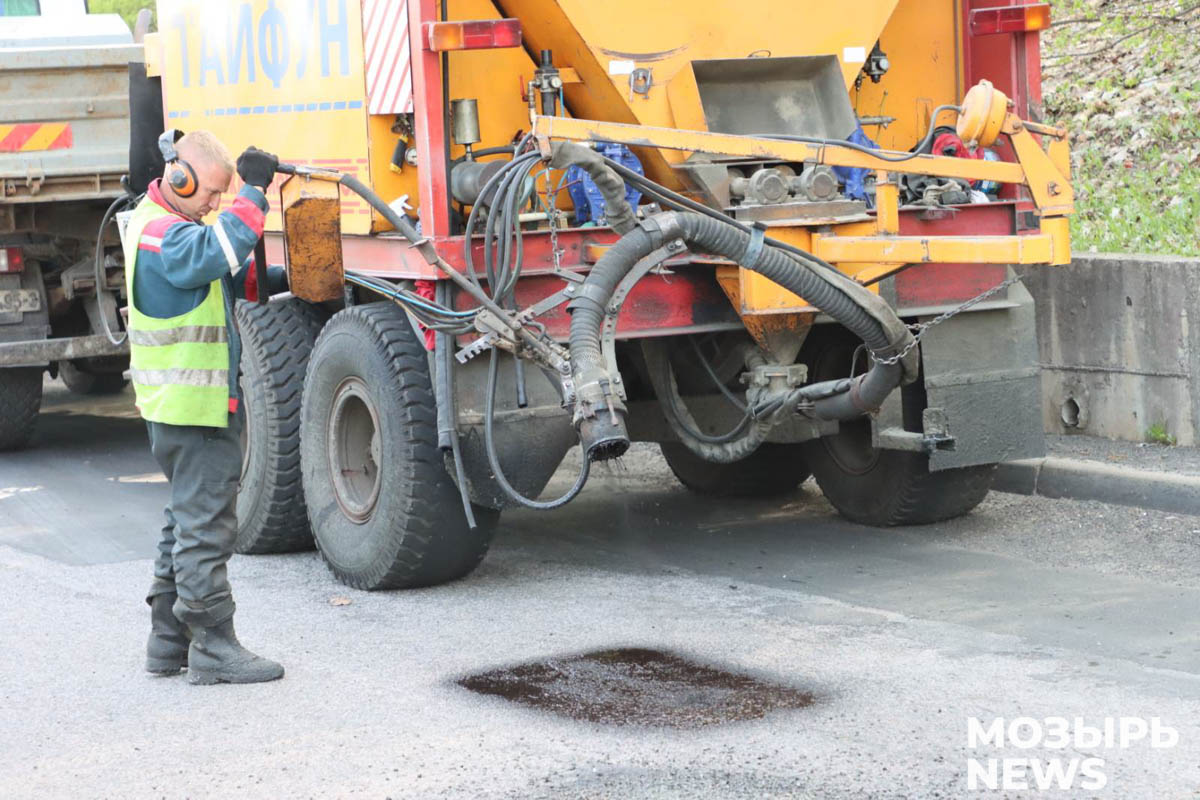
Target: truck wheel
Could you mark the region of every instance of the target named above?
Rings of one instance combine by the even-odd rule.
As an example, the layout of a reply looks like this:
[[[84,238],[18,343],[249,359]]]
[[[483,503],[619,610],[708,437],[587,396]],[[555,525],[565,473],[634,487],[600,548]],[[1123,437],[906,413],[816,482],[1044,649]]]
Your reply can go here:
[[[806,457],[819,487],[833,506],[845,517],[863,524],[882,527],[889,526],[931,523],[960,516],[975,508],[988,494],[996,468],[993,464],[929,472],[927,455],[921,453],[874,449],[870,444],[870,422],[844,424],[838,434],[806,444]],[[865,437],[861,432],[846,429],[866,427]]]
[[[0,368],[0,451],[17,449],[27,444],[33,432],[40,406],[42,395],[42,367],[15,367],[11,368]]]
[[[863,419],[842,423],[837,434],[810,441],[803,445],[807,462],[818,485],[829,501],[842,515],[856,522],[874,526],[889,526],[931,523],[963,515],[981,503],[990,489],[996,466],[992,464],[929,472],[927,455],[915,452],[877,449],[872,444],[870,420]],[[805,346],[808,356],[810,382],[846,377],[859,342],[839,335],[814,332]],[[908,392],[924,392],[919,382],[901,390]],[[919,407],[924,404],[913,397],[907,405]]]
[[[93,373],[80,368],[70,361],[59,361],[58,366],[58,375],[69,390],[74,393],[85,395],[103,395],[120,393],[128,383],[122,373]]]
[[[683,486],[696,493],[722,497],[767,497],[781,495],[794,491],[810,474],[800,445],[766,443],[747,458],[731,464],[722,464],[705,461],[679,442],[660,443],[663,455],[672,471]]]
[[[332,572],[345,584],[367,590],[428,586],[456,579],[471,572],[485,557],[499,512],[476,508],[477,529],[471,530],[465,521],[458,490],[447,473],[437,444],[436,415],[427,354],[403,312],[390,302],[353,306],[336,314],[321,332],[310,361],[303,394],[301,432],[303,479],[313,531],[319,549]]]
[[[242,339],[241,376],[243,466],[237,504],[238,533],[234,548],[240,553],[271,553],[310,549],[313,545],[301,479],[300,430],[301,398],[305,373],[310,354],[327,314],[320,308],[296,299],[262,305],[240,301],[235,309]]]

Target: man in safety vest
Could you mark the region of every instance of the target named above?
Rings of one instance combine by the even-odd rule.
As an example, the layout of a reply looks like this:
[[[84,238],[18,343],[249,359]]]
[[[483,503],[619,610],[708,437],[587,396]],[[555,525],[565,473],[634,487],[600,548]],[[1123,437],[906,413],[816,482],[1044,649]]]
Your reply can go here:
[[[233,308],[234,298],[271,290],[253,284],[252,251],[262,232],[268,205],[264,190],[271,183],[279,159],[252,146],[238,158],[236,170],[245,183],[229,210],[221,212],[211,226],[200,220],[220,205],[221,195],[228,190],[235,167],[226,148],[210,132],[196,131],[174,141],[178,134],[169,130],[159,142],[168,161],[162,180],[154,180],[130,219],[124,235],[131,373],[139,411],[147,423],[152,453],[170,482],[171,496],[154,566],[154,580],[147,599],[151,608],[152,628],[148,644],[147,671],[160,675],[176,674],[187,666],[191,684],[248,683],[279,679],[284,667],[244,649],[236,638],[232,620],[235,609],[226,569],[236,535],[236,500],[241,468],[238,374],[240,345]],[[272,270],[271,283],[282,283],[282,270]]]

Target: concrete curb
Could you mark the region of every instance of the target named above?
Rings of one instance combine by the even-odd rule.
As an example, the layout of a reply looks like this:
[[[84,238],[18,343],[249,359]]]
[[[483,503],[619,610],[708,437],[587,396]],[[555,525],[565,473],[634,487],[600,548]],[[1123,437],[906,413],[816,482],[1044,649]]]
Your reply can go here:
[[[1008,462],[999,464],[992,489],[1002,492],[1079,500],[1093,500],[1113,504],[1139,507],[1167,512],[1200,516],[1200,477],[1128,468],[1081,460],[1046,457]]]

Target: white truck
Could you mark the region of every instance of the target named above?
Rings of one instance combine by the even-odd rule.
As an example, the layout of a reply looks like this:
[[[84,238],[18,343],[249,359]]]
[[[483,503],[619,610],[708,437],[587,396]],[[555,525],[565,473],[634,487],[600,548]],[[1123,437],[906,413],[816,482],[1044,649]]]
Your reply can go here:
[[[61,377],[73,391],[96,393],[121,390],[129,357],[117,313],[124,284],[115,226],[102,226],[106,211],[127,196],[121,180],[130,170],[129,75],[142,62],[142,47],[124,21],[116,14],[87,14],[83,0],[10,0],[0,5],[0,451],[22,446],[29,441],[40,406],[44,372]]]

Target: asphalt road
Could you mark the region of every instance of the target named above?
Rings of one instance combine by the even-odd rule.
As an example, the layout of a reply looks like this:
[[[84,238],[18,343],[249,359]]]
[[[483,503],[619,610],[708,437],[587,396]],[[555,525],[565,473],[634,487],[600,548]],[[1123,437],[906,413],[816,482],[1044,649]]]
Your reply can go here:
[[[421,591],[367,594],[337,585],[316,554],[234,558],[231,565],[242,641],[288,667],[283,682],[254,686],[192,687],[182,678],[151,678],[141,671],[148,612],[142,599],[165,491],[127,398],[85,403],[56,389],[48,398],[32,450],[0,456],[0,789],[1,797],[181,797],[608,798],[1081,796],[1175,798],[1200,797],[1200,520],[1119,507],[993,494],[975,514],[950,523],[903,530],[874,531],[839,519],[811,482],[783,500],[729,503],[692,495],[677,486],[653,448],[638,448],[618,465],[598,472],[578,502],[557,513],[507,512],[492,551],[476,574],[455,584]],[[688,728],[644,724],[659,711],[652,692],[636,724],[580,720],[467,690],[457,682],[469,675],[549,658],[554,675],[578,676],[570,656],[622,647],[658,650],[767,682],[812,699],[756,718]],[[982,721],[1065,718],[1075,729],[1102,726],[1106,718],[1152,718],[1179,732],[1173,747],[1042,740],[1028,748],[993,741],[969,747],[968,718]],[[1098,758],[1102,789],[1075,774],[1068,790],[1041,792],[1013,789],[1051,762],[1064,766]],[[968,760],[1013,759],[1010,791],[969,791]],[[710,689],[675,684],[662,690],[663,706],[686,707]],[[619,698],[611,686],[580,702]]]

